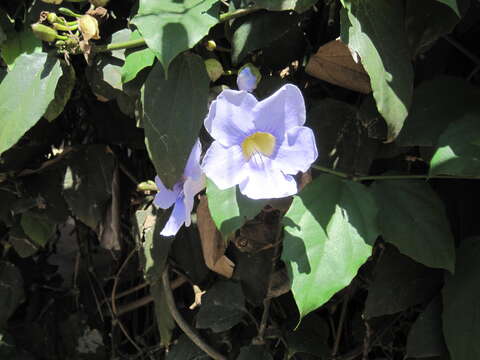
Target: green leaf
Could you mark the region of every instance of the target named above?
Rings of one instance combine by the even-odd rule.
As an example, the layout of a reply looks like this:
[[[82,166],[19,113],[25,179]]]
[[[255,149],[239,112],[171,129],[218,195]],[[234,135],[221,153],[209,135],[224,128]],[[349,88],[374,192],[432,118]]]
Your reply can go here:
[[[243,19],[237,20],[233,25],[233,29],[232,44],[233,48],[232,55],[232,60],[234,64],[242,61],[250,52],[264,47],[286,34],[290,30],[298,25],[298,15],[286,12],[268,13],[262,12],[249,15]]]
[[[297,353],[306,353],[314,355],[321,359],[326,358],[331,354],[331,350],[328,344],[330,329],[326,321],[321,317],[315,313],[311,313],[303,319],[297,329],[287,332],[285,336],[288,347],[288,357],[289,359]]]
[[[393,244],[404,254],[427,266],[435,268],[443,268],[453,272],[455,260],[454,240],[445,211],[443,204],[436,194],[425,181],[406,180],[391,180],[375,181],[370,188],[377,202],[379,208],[378,221],[384,240]]]
[[[152,66],[155,60],[155,53],[148,48],[138,50],[138,49],[130,50],[132,51],[127,50],[125,54],[125,62],[121,69],[121,74],[122,82],[126,83],[134,79],[141,70],[147,67]],[[141,38],[141,36],[137,29],[131,35],[130,40],[135,40]]]
[[[55,91],[55,97],[50,103],[44,115],[45,118],[49,121],[53,121],[62,113],[65,106],[70,98],[72,91],[75,86],[76,78],[75,71],[73,67],[62,62],[62,67],[63,73],[58,82]]]
[[[460,19],[453,11],[437,0],[424,0],[420,1],[412,0],[407,0],[406,5],[405,24],[412,57],[414,57],[429,48],[441,36],[451,32]]]
[[[31,212],[27,212],[22,214],[21,221],[21,226],[26,235],[33,241],[36,245],[44,247],[52,236],[55,230],[55,224],[50,221],[47,217],[36,215]]]
[[[372,245],[379,233],[375,221],[377,210],[373,199],[367,190],[363,185],[328,175],[322,175],[306,186],[302,192],[296,196],[284,219],[285,231],[282,259],[286,264],[288,273],[292,283],[292,292],[302,317],[327,302],[336,292],[349,285],[360,267],[371,255]]]
[[[388,129],[388,135],[387,140],[392,141],[399,133],[407,116],[411,101],[413,86],[413,72],[406,35],[404,29],[404,10],[401,1],[367,0],[342,0],[345,10],[341,11],[341,40],[359,55],[363,65],[370,77],[373,94],[379,111],[387,123]]]
[[[224,190],[220,190],[211,180],[207,178],[207,189],[208,205],[210,213],[217,227],[225,237],[239,229],[246,221],[251,219],[258,215],[263,208],[268,204],[269,200],[252,200],[241,194],[237,186]]]
[[[11,263],[4,261],[0,261],[0,306],[2,310],[0,313],[0,329],[3,329],[6,325],[8,319],[14,312],[20,303],[24,301],[24,287],[22,275],[16,266]]]
[[[155,313],[157,325],[160,335],[162,345],[167,347],[170,345],[172,336],[173,329],[175,329],[176,324],[168,308],[166,300],[165,293],[162,287],[159,282],[150,284],[150,292],[152,296],[154,301]]]
[[[452,9],[458,17],[461,17],[460,11],[458,3],[458,0],[437,0],[437,1],[446,5]]]
[[[212,359],[204,352],[198,347],[183,333],[179,338],[177,344],[173,345],[171,349],[166,356],[166,360],[207,360]]]
[[[0,154],[15,144],[24,134],[28,130],[42,117],[54,96],[57,83],[62,73],[59,60],[54,56],[48,56],[44,53],[36,53],[29,55],[23,55],[16,61],[16,65],[6,76],[0,84]]]
[[[451,124],[439,138],[438,148],[434,154],[430,162],[430,175],[442,174],[464,176],[480,176],[480,111],[479,113],[466,115],[463,119]]]
[[[478,284],[478,280],[480,277],[480,238],[476,237],[463,240],[458,251],[457,258],[457,262],[454,275],[447,276],[444,288],[442,293],[443,297],[443,331],[445,336],[445,340],[452,360],[476,359],[480,359],[480,344],[478,340],[480,337],[480,322],[478,320],[480,305],[480,294]]]
[[[239,323],[246,314],[244,295],[240,284],[230,281],[217,281],[202,297],[202,305],[198,313],[196,326],[201,329],[210,328],[214,332],[222,332],[230,329],[235,325]]]
[[[422,83],[415,89],[413,99],[411,111],[405,122],[405,125],[396,141],[400,146],[436,146],[439,137],[449,124],[460,119],[469,113],[480,112],[480,104],[478,100],[480,97],[480,88],[474,86],[468,83],[465,79],[447,76],[440,76],[430,81],[427,81]]]
[[[107,152],[106,146],[101,145],[91,145],[73,154],[66,169],[63,188],[63,194],[74,215],[91,228],[95,230],[97,226],[103,219],[105,215],[105,207],[111,196],[114,165],[114,159],[112,154]]]
[[[380,260],[375,269],[375,277],[368,290],[368,296],[366,301],[364,314],[368,318],[394,314],[409,308],[417,304],[431,300],[440,289],[443,281],[443,273],[439,270],[429,268],[412,260],[408,257],[399,253],[393,246],[389,246],[381,256]],[[394,289],[403,289],[400,291],[391,291]]]
[[[102,53],[95,57],[94,63],[86,69],[86,75],[91,88],[94,94],[105,101],[115,99],[122,94],[123,86],[121,72],[125,62],[125,49],[112,51],[111,55]],[[112,43],[129,41],[132,32],[128,29],[123,29],[114,33],[111,40]]]
[[[240,353],[236,360],[273,360],[273,357],[265,346],[257,345],[248,345],[250,346],[245,346],[240,349]]]
[[[23,54],[27,54],[40,53],[42,50],[42,42],[34,36],[32,31],[26,30],[27,31],[18,32],[12,31],[7,34],[7,40],[0,45],[0,53],[3,59],[8,66],[9,70],[12,70],[15,65],[16,60]]]
[[[442,330],[442,321],[441,317],[442,307],[440,296],[437,296],[418,317],[412,326],[408,335],[406,357],[409,358],[422,358],[427,357],[440,356],[447,353],[446,346]]]
[[[169,66],[172,60],[180,53],[192,47],[206,35],[211,27],[218,23],[218,13],[217,0],[192,0],[188,1],[168,0],[156,1],[158,0],[140,0],[138,14],[133,18],[132,23],[135,24],[151,50],[153,50],[163,66],[164,70],[168,72]]]
[[[207,111],[209,78],[203,61],[199,56],[191,54],[185,54],[176,58],[171,65],[168,80],[165,76],[161,63],[157,63],[153,68],[148,77],[142,90],[143,116],[143,124],[145,131],[147,149],[158,175],[166,186],[171,188],[181,177],[187,160],[198,134]]]

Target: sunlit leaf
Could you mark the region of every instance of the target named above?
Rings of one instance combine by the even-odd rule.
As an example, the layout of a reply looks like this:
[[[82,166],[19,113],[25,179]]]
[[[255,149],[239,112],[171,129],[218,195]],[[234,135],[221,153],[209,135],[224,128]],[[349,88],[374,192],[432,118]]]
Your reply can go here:
[[[217,0],[192,0],[188,1],[166,0],[140,0],[138,13],[132,21],[137,27],[150,49],[154,51],[166,71],[168,69],[171,61],[180,53],[192,47],[206,35],[211,27],[215,25],[218,21],[218,13]]]
[[[19,57],[16,62],[16,66],[9,72],[0,84],[0,154],[15,144],[24,134],[28,130],[40,119],[55,96],[55,91],[57,84],[62,72],[59,60],[54,56],[49,56],[45,53],[36,53],[28,55],[24,54]]]
[[[388,140],[392,141],[399,133],[407,116],[411,102],[413,87],[413,70],[410,60],[410,56],[404,24],[404,10],[401,1],[394,1],[372,0],[368,1],[358,0],[341,0],[345,8],[341,13],[341,40],[359,55],[363,65],[370,77],[373,94],[379,111],[387,123],[388,127]]]
[[[283,221],[285,225],[284,245],[282,259],[286,264],[292,284],[292,292],[302,317],[327,302],[336,292],[349,285],[361,265],[367,260],[371,253],[372,245],[379,234],[375,220],[377,209],[372,197],[363,185],[328,175],[322,175],[306,187],[294,200]]]

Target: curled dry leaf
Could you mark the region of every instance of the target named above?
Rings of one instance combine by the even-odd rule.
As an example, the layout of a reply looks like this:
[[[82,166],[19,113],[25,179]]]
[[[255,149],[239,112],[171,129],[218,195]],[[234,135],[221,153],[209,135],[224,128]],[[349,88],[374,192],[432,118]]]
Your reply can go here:
[[[309,75],[336,85],[366,94],[372,91],[369,77],[356,54],[352,54],[350,48],[339,39],[330,42],[320,47],[315,55],[311,56],[308,62],[305,70]]]
[[[208,202],[207,198],[203,196],[200,200],[200,202],[197,208],[197,225],[199,230],[201,241],[204,260],[207,267],[213,271],[228,278],[232,277],[235,264],[224,255],[226,247],[225,243],[212,218],[211,217],[208,207]]]
[[[91,39],[96,40],[100,39],[99,31],[99,27],[98,20],[94,17],[90,15],[87,14],[80,17],[78,21],[80,31],[83,35],[83,39],[88,42]]]

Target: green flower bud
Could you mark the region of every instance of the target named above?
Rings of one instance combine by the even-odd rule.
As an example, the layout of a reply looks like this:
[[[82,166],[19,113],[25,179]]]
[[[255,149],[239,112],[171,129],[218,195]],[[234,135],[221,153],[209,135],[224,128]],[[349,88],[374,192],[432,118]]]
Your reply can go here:
[[[56,30],[45,25],[37,23],[31,25],[31,27],[35,36],[42,41],[51,42],[56,40],[58,36],[58,34]]]
[[[78,14],[67,8],[62,7],[58,9],[59,12],[64,15],[77,18],[81,17],[83,15]]]
[[[47,21],[51,24],[55,23],[57,21],[58,17],[55,13],[51,12],[49,12],[47,16]]]
[[[62,0],[41,0],[45,3],[58,5],[62,3],[64,1]]]
[[[215,82],[217,80],[223,75],[224,71],[222,64],[217,60],[213,58],[212,58],[205,60],[205,64],[207,72],[211,81]]]
[[[206,50],[207,49],[209,51],[214,51],[216,49],[216,45],[215,41],[211,40],[210,40],[205,43]]]

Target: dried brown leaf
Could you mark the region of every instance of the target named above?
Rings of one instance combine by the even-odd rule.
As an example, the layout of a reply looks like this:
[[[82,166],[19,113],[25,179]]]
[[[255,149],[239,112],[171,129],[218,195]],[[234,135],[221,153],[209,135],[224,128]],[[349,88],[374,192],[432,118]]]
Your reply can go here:
[[[347,45],[338,39],[330,42],[320,47],[315,55],[311,56],[308,62],[305,70],[309,75],[336,85],[366,94],[372,91],[370,83],[370,79],[357,56],[356,60]]]
[[[201,241],[204,260],[207,267],[213,271],[228,278],[232,277],[235,264],[224,255],[226,246],[221,234],[218,230],[210,214],[208,207],[208,201],[206,197],[202,195],[197,210],[197,225],[199,230]]]

